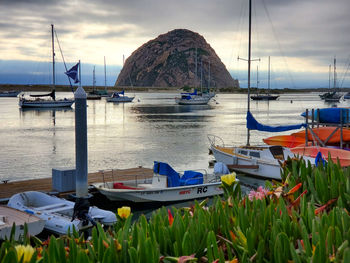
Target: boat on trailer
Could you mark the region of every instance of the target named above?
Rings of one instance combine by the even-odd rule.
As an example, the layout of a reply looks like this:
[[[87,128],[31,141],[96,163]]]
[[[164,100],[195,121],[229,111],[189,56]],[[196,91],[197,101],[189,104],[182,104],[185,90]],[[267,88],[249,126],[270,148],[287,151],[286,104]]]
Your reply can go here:
[[[19,193],[14,195],[9,199],[8,206],[25,212],[31,215],[37,216],[45,221],[45,229],[52,232],[60,235],[64,235],[73,231],[73,226],[78,232],[92,226],[92,222],[86,222],[77,218],[72,219],[73,217],[74,207],[75,203],[58,197],[35,191],[29,191],[27,192]],[[113,212],[100,209],[93,206],[89,208],[88,215],[93,221],[98,222],[104,225],[113,225],[116,221],[116,216]]]
[[[223,190],[220,188],[221,182],[220,174],[209,174],[204,170],[188,170],[181,173],[174,170],[169,164],[161,162],[154,162],[154,166],[153,168],[154,174],[152,178],[138,180],[135,177],[135,180],[112,182],[104,182],[92,184],[101,194],[106,196],[109,200],[116,201],[149,202],[170,202],[181,201],[204,198],[222,194]]]

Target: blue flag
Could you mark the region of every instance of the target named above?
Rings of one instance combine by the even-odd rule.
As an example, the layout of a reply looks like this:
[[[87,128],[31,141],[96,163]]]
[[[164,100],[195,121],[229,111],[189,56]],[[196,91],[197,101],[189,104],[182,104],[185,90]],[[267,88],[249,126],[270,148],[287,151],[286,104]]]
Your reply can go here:
[[[78,83],[80,82],[78,77],[78,73],[79,61],[78,63],[66,72],[65,73],[67,76],[74,80],[74,83]]]

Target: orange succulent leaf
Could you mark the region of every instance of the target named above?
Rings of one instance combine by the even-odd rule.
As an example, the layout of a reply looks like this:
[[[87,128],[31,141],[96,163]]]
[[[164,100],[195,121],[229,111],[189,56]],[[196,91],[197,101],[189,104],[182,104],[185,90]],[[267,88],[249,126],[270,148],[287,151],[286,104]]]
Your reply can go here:
[[[306,194],[308,192],[306,189],[301,195],[297,197],[297,200],[296,198],[294,202],[293,200],[292,207],[294,207],[300,204],[300,200],[302,196]]]
[[[229,232],[233,242],[235,242],[235,241],[237,238],[237,236],[233,233],[234,232],[230,230]]]
[[[174,219],[172,214],[171,213],[170,209],[168,209],[168,215],[169,225],[172,226]]]
[[[103,245],[104,245],[106,249],[107,247],[108,249],[109,245],[104,239],[103,241]]]
[[[326,204],[320,207],[315,210],[315,215],[317,215],[326,209],[331,205],[338,200],[338,198],[334,198],[334,199],[329,200]]]
[[[298,184],[291,189],[290,190],[286,195],[290,195],[294,193],[299,190],[302,185],[302,183],[300,183]]]

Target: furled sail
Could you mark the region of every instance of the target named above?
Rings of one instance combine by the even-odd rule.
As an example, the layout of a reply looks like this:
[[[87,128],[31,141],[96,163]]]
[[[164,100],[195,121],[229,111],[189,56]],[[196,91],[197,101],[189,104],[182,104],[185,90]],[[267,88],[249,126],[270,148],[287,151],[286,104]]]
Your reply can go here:
[[[45,97],[49,96],[52,97],[53,100],[55,100],[55,90],[52,90],[52,92],[45,94],[30,94],[31,97]]]
[[[261,124],[256,120],[250,112],[251,111],[247,111],[247,118],[246,116],[247,122],[247,128],[250,130],[255,130],[273,132],[279,132],[297,129],[299,129],[306,126],[306,124],[305,123],[293,125],[281,126],[269,126]]]

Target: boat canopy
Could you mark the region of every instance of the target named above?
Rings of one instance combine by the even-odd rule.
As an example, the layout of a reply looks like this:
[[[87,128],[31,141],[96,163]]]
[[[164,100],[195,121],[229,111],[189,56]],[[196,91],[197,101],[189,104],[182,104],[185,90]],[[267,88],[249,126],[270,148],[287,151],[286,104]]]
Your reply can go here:
[[[250,111],[247,111],[247,118],[246,116],[247,122],[247,128],[250,130],[255,130],[273,132],[279,132],[297,129],[299,129],[303,127],[307,127],[305,123],[293,125],[281,126],[269,126],[261,124],[254,118]]]

